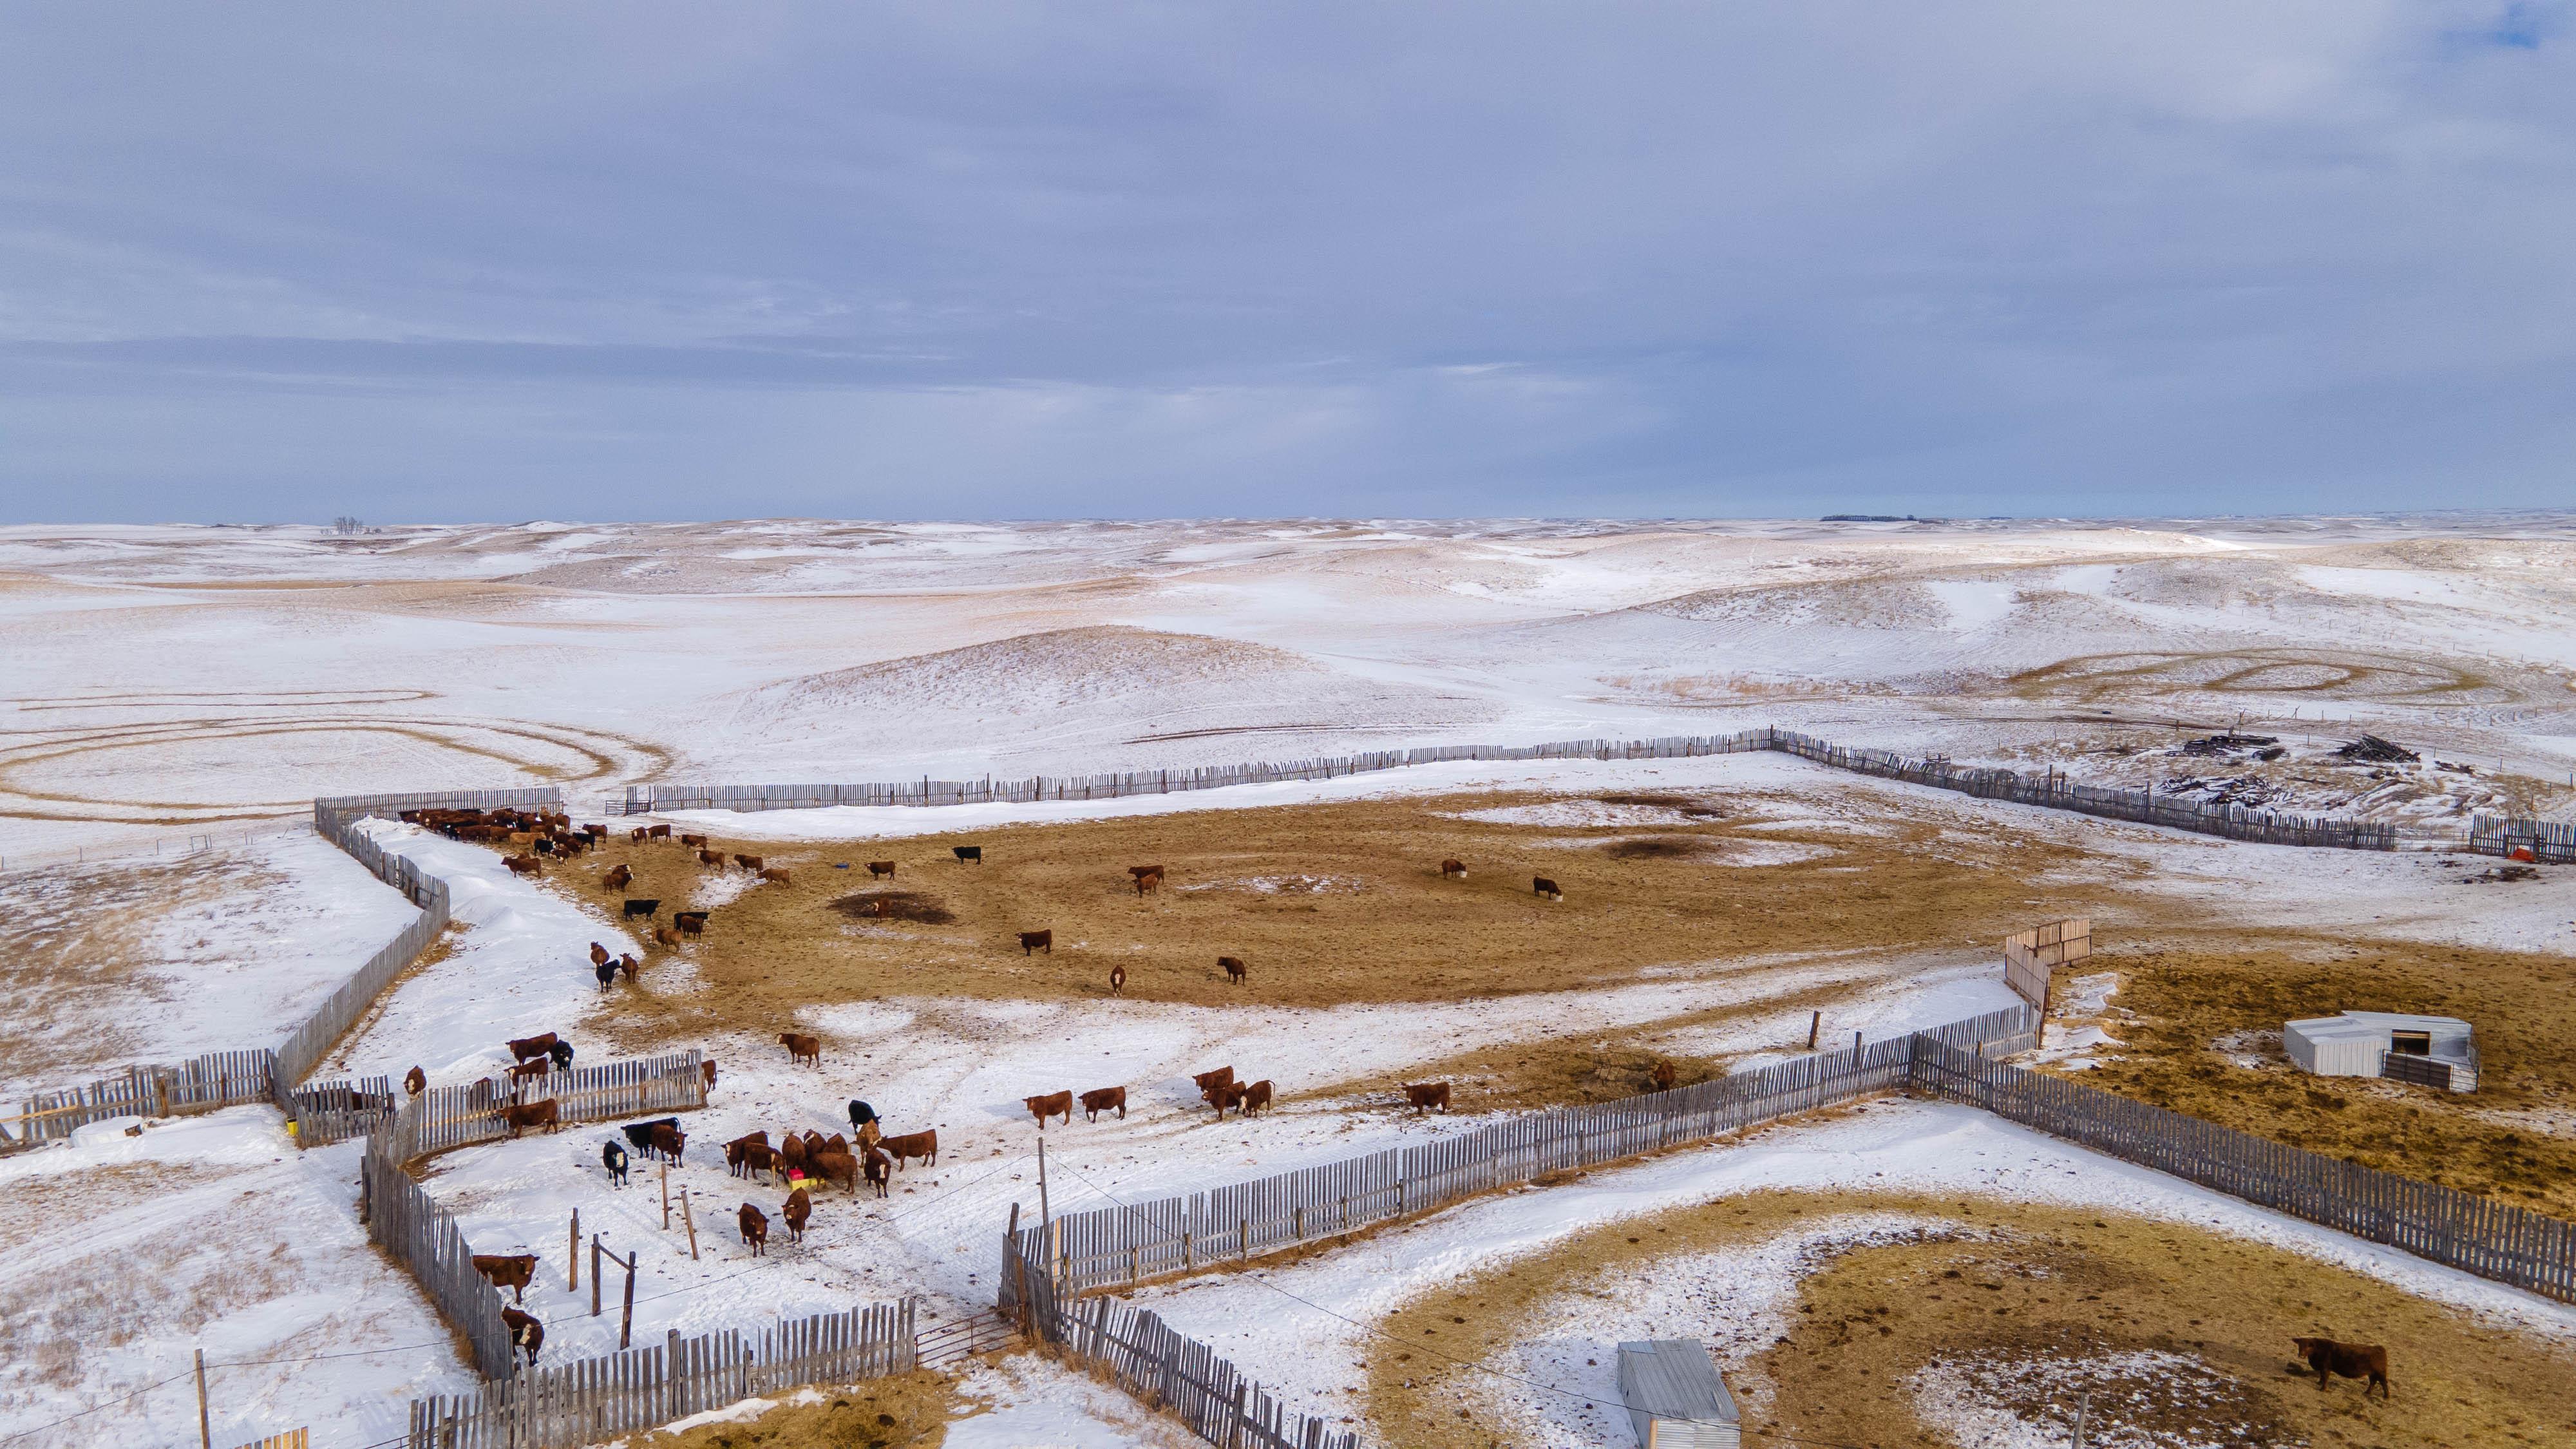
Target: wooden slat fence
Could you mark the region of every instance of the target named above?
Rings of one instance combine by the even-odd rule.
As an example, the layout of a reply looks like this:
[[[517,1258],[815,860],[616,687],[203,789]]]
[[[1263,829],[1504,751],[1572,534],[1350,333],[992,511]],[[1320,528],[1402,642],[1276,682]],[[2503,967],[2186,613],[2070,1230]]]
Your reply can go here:
[[[390,1146],[395,1126],[388,1123],[371,1136],[361,1158],[361,1215],[371,1240],[386,1250],[417,1281],[445,1321],[468,1342],[474,1364],[487,1378],[507,1378],[513,1371],[516,1351],[501,1316],[502,1300],[491,1284],[472,1269],[470,1248],[454,1219],[411,1179]],[[396,1123],[417,1103],[417,1099],[396,1113]]]
[[[755,811],[848,805],[915,806],[1104,799],[1286,781],[1318,780],[1452,760],[1519,761],[1550,759],[1624,760],[1693,757],[1767,750],[1789,753],[1830,767],[1993,799],[2264,843],[2370,850],[2397,849],[2397,827],[2352,819],[2287,815],[2136,790],[2079,784],[2050,772],[2039,776],[1905,757],[1892,752],[1841,746],[1793,731],[1765,727],[1719,736],[1676,736],[1632,741],[1572,740],[1521,746],[1465,745],[1426,747],[1291,761],[1026,779],[777,785],[633,784],[611,810],[628,814],[697,809]]]
[[[562,1123],[616,1120],[703,1108],[706,1098],[700,1052],[694,1049],[676,1055],[616,1062],[549,1075],[521,1086],[516,1101],[555,1100]],[[508,1136],[501,1109],[514,1099],[506,1078],[488,1077],[466,1084],[428,1089],[386,1123],[387,1146],[399,1162],[409,1164],[427,1156]]]
[[[63,1091],[35,1095],[9,1116],[0,1116],[0,1149],[11,1149],[68,1137],[81,1125],[122,1116],[166,1117],[272,1100],[275,1089],[275,1053],[260,1049],[213,1052],[181,1064],[130,1067],[121,1075]]]
[[[2576,1301],[2576,1225],[2423,1181],[2329,1158],[2069,1081],[1986,1060],[1926,1036],[1914,1040],[1912,1090],[1942,1099],[1963,1102],[2096,1151],[2165,1172],[2265,1207],[2561,1301]]]
[[[2519,847],[2531,850],[2536,861],[2556,863],[2576,863],[2576,823],[2543,821],[2535,819],[2511,818],[2482,813],[2473,816],[2469,851],[2505,857]]]
[[[1060,1215],[1026,1251],[1051,1266],[1053,1281],[1070,1296],[1228,1264],[1443,1207],[1482,1193],[1720,1136],[1765,1122],[1900,1088],[1907,1082],[1911,1047],[1902,1038],[1806,1057],[1684,1088],[1603,1104],[1556,1109],[1413,1147],[1386,1150],[1181,1197]],[[1942,1028],[1945,1038],[1972,1050],[2019,1051],[2036,1044],[2037,1013],[2016,1006]]]
[[[1170,1411],[1206,1442],[1228,1449],[1360,1449],[1360,1436],[1334,1427],[1323,1417],[1286,1413],[1283,1405],[1208,1346],[1176,1332],[1152,1313],[1102,1296],[1086,1300],[1059,1293],[1047,1280],[1043,1263],[1022,1262],[1018,1246],[1006,1238],[1003,1280],[1007,1308],[1034,1338],[1053,1345],[1079,1361],[1106,1371],[1118,1386],[1152,1408]]]
[[[389,1077],[378,1076],[355,1081],[312,1083],[282,1092],[283,1104],[299,1147],[310,1148],[368,1135],[393,1114],[399,1104]]]
[[[662,1344],[554,1366],[523,1369],[469,1396],[430,1396],[412,1403],[405,1449],[575,1449],[655,1427],[743,1400],[808,1385],[839,1385],[910,1371],[915,1365],[915,1304],[909,1300],[789,1321],[752,1333],[732,1329],[684,1340],[675,1329]]]
[[[2006,985],[2043,1013],[2049,1009],[2052,974],[2057,967],[2089,960],[2092,950],[2091,920],[2084,917],[2053,922],[2005,937],[2002,944]]]

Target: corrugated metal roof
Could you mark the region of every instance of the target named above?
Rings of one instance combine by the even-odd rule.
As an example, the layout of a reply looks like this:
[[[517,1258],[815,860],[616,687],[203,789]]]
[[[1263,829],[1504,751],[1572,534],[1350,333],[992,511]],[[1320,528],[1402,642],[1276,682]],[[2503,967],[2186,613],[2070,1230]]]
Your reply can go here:
[[[1738,1421],[1738,1410],[1707,1349],[1695,1341],[1663,1340],[1619,1343],[1619,1379],[1624,1400],[1632,1412],[1662,1419],[1731,1424]]]

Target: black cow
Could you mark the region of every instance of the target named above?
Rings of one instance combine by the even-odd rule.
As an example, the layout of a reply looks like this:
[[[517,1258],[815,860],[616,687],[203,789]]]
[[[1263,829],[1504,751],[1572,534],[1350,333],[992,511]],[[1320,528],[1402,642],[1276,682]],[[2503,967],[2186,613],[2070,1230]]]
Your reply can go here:
[[[629,1171],[629,1158],[627,1150],[614,1140],[604,1143],[602,1155],[603,1164],[614,1186],[621,1187],[627,1184]]]
[[[877,1115],[873,1108],[863,1100],[853,1099],[848,1103],[848,1111],[854,1134],[869,1122],[878,1120]]]
[[[982,863],[983,857],[980,845],[973,846],[956,846],[951,848],[958,863]]]
[[[661,904],[660,899],[640,899],[628,898],[623,901],[623,914],[625,918],[630,919],[640,916],[650,918],[656,914]]]
[[[547,1051],[554,1070],[558,1072],[570,1071],[574,1057],[574,1048],[567,1042],[558,1039]]]
[[[621,1124],[620,1129],[626,1140],[636,1151],[650,1154],[651,1149],[653,1129],[657,1127],[669,1127],[676,1130],[679,1124],[678,1117],[667,1117],[646,1122]]]

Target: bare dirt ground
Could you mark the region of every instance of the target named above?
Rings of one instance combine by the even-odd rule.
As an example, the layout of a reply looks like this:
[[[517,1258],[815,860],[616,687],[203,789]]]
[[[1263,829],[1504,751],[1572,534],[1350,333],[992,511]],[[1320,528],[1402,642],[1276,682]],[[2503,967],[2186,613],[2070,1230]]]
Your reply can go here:
[[[1513,1345],[1541,1333],[1571,1299],[1617,1299],[1623,1286],[1685,1268],[1689,1255],[1761,1242],[1847,1213],[1908,1214],[1918,1230],[1830,1253],[1804,1275],[1788,1331],[1728,1373],[1749,1430],[1777,1440],[1875,1447],[1954,1442],[1922,1409],[1927,1390],[2006,1419],[2063,1423],[2066,1390],[2079,1379],[2095,1394],[2097,1442],[2154,1445],[2530,1446],[2576,1434],[2576,1352],[2303,1257],[2170,1222],[1998,1202],[1841,1193],[1768,1193],[1644,1219],[1621,1220],[1408,1303],[1382,1321],[1369,1349],[1367,1410],[1381,1440],[1427,1449],[1482,1449],[1516,1440],[1484,1395],[1496,1381],[1468,1365],[1517,1372]],[[2291,1372],[2292,1337],[2322,1335],[2389,1346],[2394,1403],[2362,1400],[2357,1383],[2340,1380],[2326,1393]],[[2087,1379],[2088,1368],[2127,1359],[2152,1371]]]
[[[882,1449],[938,1443],[958,1406],[954,1380],[942,1373],[923,1370],[835,1389],[802,1391],[752,1421],[703,1425],[680,1433],[649,1436],[654,1449]]]
[[[2576,1105],[2576,1059],[2564,1045],[2576,1031],[2576,959],[2440,945],[2393,945],[2269,932],[2209,932],[2114,948],[2082,969],[2119,971],[2126,980],[2106,1029],[2124,1045],[2105,1051],[2102,1064],[2076,1075],[2085,1083],[2306,1149],[2482,1194],[2561,1217],[2576,1217],[2576,1131],[2554,1133],[2511,1121],[2515,1115],[2544,1122]],[[2460,1017],[2476,1024],[2481,1090],[2465,1095],[2368,1079],[2314,1077],[2294,1068],[2280,1052],[2281,1023],[2350,1009],[2422,1012]]]
[[[789,1020],[798,1008],[886,996],[1040,1000],[1106,996],[1112,965],[1126,967],[1125,995],[1145,1001],[1320,1006],[1359,1002],[1445,1001],[1617,985],[1697,970],[1987,941],[2024,916],[2037,881],[2118,877],[2136,868],[2067,846],[1951,821],[1817,818],[1813,803],[1769,793],[1707,793],[1567,802],[1561,797],[1482,794],[1107,820],[819,847],[715,841],[727,854],[752,849],[793,873],[793,884],[746,886],[739,867],[708,868],[676,844],[616,845],[552,872],[557,890],[612,909],[596,882],[616,862],[636,869],[631,896],[662,899],[665,911],[717,899],[703,940],[656,954],[641,992],[612,995],[612,1024],[640,1043]],[[1164,864],[1167,884],[1140,898],[1125,867]],[[1024,955],[1017,932],[1051,929],[1053,954]],[[1229,986],[1218,956],[1247,961],[1248,983]],[[1436,867],[1450,855],[1470,863],[1466,881],[1444,880]],[[893,881],[871,885],[866,861],[896,859]],[[981,844],[985,865],[958,865],[949,847]],[[1561,903],[1532,896],[1538,874],[1563,886]]]

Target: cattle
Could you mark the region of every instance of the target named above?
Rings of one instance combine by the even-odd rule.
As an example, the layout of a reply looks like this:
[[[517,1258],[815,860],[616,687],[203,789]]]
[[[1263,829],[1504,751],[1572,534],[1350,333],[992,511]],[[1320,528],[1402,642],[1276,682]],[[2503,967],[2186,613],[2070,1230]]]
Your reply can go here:
[[[738,1215],[739,1230],[743,1241],[751,1250],[752,1257],[764,1256],[768,1231],[768,1218],[755,1206],[747,1202],[741,1205]]]
[[[553,855],[555,847],[551,837],[537,836],[529,843],[532,853],[540,856]]]
[[[535,1364],[545,1336],[543,1324],[539,1320],[516,1309],[504,1308],[502,1317],[514,1345],[524,1350],[531,1367]]]
[[[761,856],[737,852],[733,857],[734,862],[747,871],[756,873],[765,866],[765,860]]]
[[[652,933],[654,944],[676,949],[681,943],[682,937],[676,928],[656,926]]]
[[[1533,877],[1533,891],[1534,895],[1556,901],[1563,901],[1563,895],[1561,888],[1553,880],[1543,877]]]
[[[1113,964],[1110,976],[1110,991],[1113,996],[1122,995],[1127,975],[1123,964]]]
[[[848,1114],[854,1134],[860,1132],[869,1124],[877,1121],[877,1114],[871,1105],[862,1100],[852,1099],[848,1104]]]
[[[1162,875],[1165,871],[1165,865],[1159,864],[1133,865],[1126,868],[1131,876],[1139,878],[1148,875]]]
[[[1445,1081],[1436,1083],[1404,1084],[1403,1089],[1409,1106],[1419,1113],[1435,1109],[1445,1114],[1450,1109],[1451,1085]]]
[[[1203,1094],[1213,1086],[1232,1083],[1234,1079],[1234,1069],[1230,1065],[1194,1074],[1193,1081]]]
[[[601,943],[594,941],[589,945],[589,959],[594,966],[606,964],[610,959],[610,954]]]
[[[791,1192],[782,1208],[782,1216],[788,1227],[793,1241],[801,1243],[811,1212],[811,1203],[807,1191],[800,1187]]]
[[[1240,1107],[1249,1084],[1225,1082],[1212,1085],[1202,1091],[1202,1099],[1213,1106],[1220,1121],[1229,1107]]]
[[[1096,1121],[1099,1112],[1115,1109],[1120,1120],[1126,1116],[1127,1094],[1124,1086],[1086,1090],[1079,1095],[1088,1121]]]
[[[630,839],[632,843],[640,845],[646,842],[649,837],[649,831],[643,827],[635,827],[630,832]]]
[[[514,1093],[522,1083],[548,1076],[552,1069],[550,1059],[540,1057],[527,1062],[520,1063],[512,1067],[508,1073]]]
[[[857,1160],[846,1152],[823,1152],[810,1158],[813,1173],[827,1182],[844,1185],[853,1197],[857,1193],[860,1170]]]
[[[962,845],[952,847],[953,854],[957,863],[974,863],[980,865],[983,861],[982,849],[980,845],[970,846]]]
[[[415,1065],[407,1073],[404,1079],[404,1084],[407,1094],[418,1097],[425,1089],[428,1082],[421,1067]]]
[[[627,1184],[629,1172],[629,1157],[626,1149],[616,1141],[611,1140],[603,1144],[602,1161],[613,1186],[622,1187]]]
[[[496,1287],[512,1289],[515,1302],[524,1303],[524,1291],[532,1281],[537,1259],[535,1254],[505,1255],[491,1255],[473,1254],[471,1258],[473,1269]]]
[[[745,1173],[749,1150],[755,1146],[766,1152],[769,1146],[766,1129],[724,1143],[724,1153],[729,1172],[733,1175],[741,1176]]]
[[[864,1147],[871,1147],[881,1141],[884,1135],[881,1120],[871,1120],[860,1127],[856,1135],[858,1144]]]
[[[686,1135],[674,1122],[655,1122],[651,1127],[648,1144],[651,1151],[674,1165],[681,1163],[685,1146]]]
[[[629,984],[633,984],[636,980],[642,964],[631,954],[622,953],[615,964],[618,970],[622,972]]]
[[[819,1151],[823,1153],[839,1152],[846,1153],[850,1151],[850,1144],[847,1138],[836,1132],[828,1138],[822,1140]],[[808,1136],[809,1143],[813,1136],[809,1131]]]
[[[784,1165],[778,1152],[766,1143],[756,1142],[742,1142],[727,1145],[729,1166],[739,1175],[767,1174],[774,1176],[784,1172]]]
[[[1024,1106],[1034,1114],[1041,1132],[1050,1116],[1061,1114],[1069,1126],[1073,1096],[1069,1088],[1051,1094],[1035,1095],[1024,1098]]]
[[[875,1190],[877,1196],[883,1198],[888,1195],[891,1172],[891,1160],[886,1153],[873,1147],[867,1147],[862,1165],[866,1180]]]
[[[512,1103],[503,1105],[502,1113],[511,1137],[516,1140],[527,1127],[543,1126],[550,1134],[558,1130],[560,1125],[558,1103],[550,1098],[534,1103]]]
[[[1051,929],[1020,932],[1018,938],[1026,957],[1039,949],[1044,949],[1048,954],[1052,955],[1052,934]]]
[[[652,918],[658,911],[662,902],[658,899],[646,899],[626,898],[623,903],[623,918],[630,919],[638,917]]]
[[[507,1045],[514,1059],[522,1061],[548,1055],[560,1039],[556,1033],[549,1032],[539,1036],[525,1039],[512,1039]]]
[[[644,1122],[621,1124],[620,1131],[635,1150],[651,1155],[657,1151],[657,1135],[666,1130],[680,1141],[686,1140],[679,1133],[678,1119],[674,1116]]]
[[[603,824],[585,823],[580,832],[590,843],[595,848],[603,844],[610,832],[609,828]]]
[[[820,1042],[817,1036],[782,1031],[778,1036],[778,1041],[789,1050],[792,1064],[809,1062],[820,1067]]]
[[[786,1133],[777,1149],[778,1171],[785,1172],[803,1170],[810,1156],[807,1146],[801,1137],[793,1133]]]
[[[1649,1072],[1649,1079],[1654,1089],[1659,1092],[1671,1090],[1677,1079],[1676,1069],[1670,1061],[1658,1060]]]
[[[1225,972],[1230,985],[1240,985],[1247,979],[1248,969],[1241,959],[1229,956],[1219,956],[1217,963]]]
[[[793,884],[790,870],[783,867],[768,867],[758,872],[757,878],[762,882],[785,886]]]
[[[881,879],[890,879],[895,876],[898,862],[890,861],[870,861],[865,864],[872,878]]]
[[[633,873],[630,866],[621,863],[608,872],[603,879],[602,889],[608,891],[620,891],[632,883]]]
[[[1150,890],[1159,889],[1165,877],[1159,870],[1135,877],[1134,884],[1140,899]]]
[[[574,1050],[568,1042],[557,1040],[548,1049],[548,1055],[556,1071],[570,1071],[574,1058]]]
[[[1270,1107],[1272,1096],[1272,1083],[1265,1079],[1250,1084],[1240,1089],[1242,1094],[1238,1104],[1239,1114],[1247,1116]]]
[[[599,964],[593,968],[599,991],[606,992],[615,982],[619,969],[614,962]]]
[[[911,1157],[922,1157],[926,1165],[935,1166],[938,1146],[936,1129],[928,1129],[917,1133],[883,1137],[878,1145],[895,1161],[898,1170],[905,1166]]]
[[[674,912],[673,927],[680,935],[693,938],[701,936],[711,913],[704,911]]]
[[[670,839],[672,834],[672,827],[666,823],[648,827],[645,833],[645,839]]]
[[[713,1059],[705,1059],[701,1061],[702,1086],[710,1091],[717,1081],[717,1062]]]
[[[678,836],[679,843],[685,846],[694,847],[704,850],[709,844],[708,837],[702,834],[683,833]]]
[[[701,865],[711,867],[723,867],[726,858],[723,852],[711,849],[699,849],[697,855]]]
[[[1438,873],[1444,878],[1462,880],[1466,878],[1467,872],[1463,862],[1454,858],[1441,860]]]
[[[2321,1393],[2329,1386],[2330,1376],[2367,1379],[2363,1392],[2365,1401],[2374,1387],[2385,1401],[2389,1393],[2386,1349],[2379,1345],[2348,1344],[2321,1337],[2298,1337],[2293,1340],[2307,1366],[2317,1374]]]
[[[542,872],[542,863],[534,853],[505,857],[502,862],[514,875],[525,876],[540,876]]]

